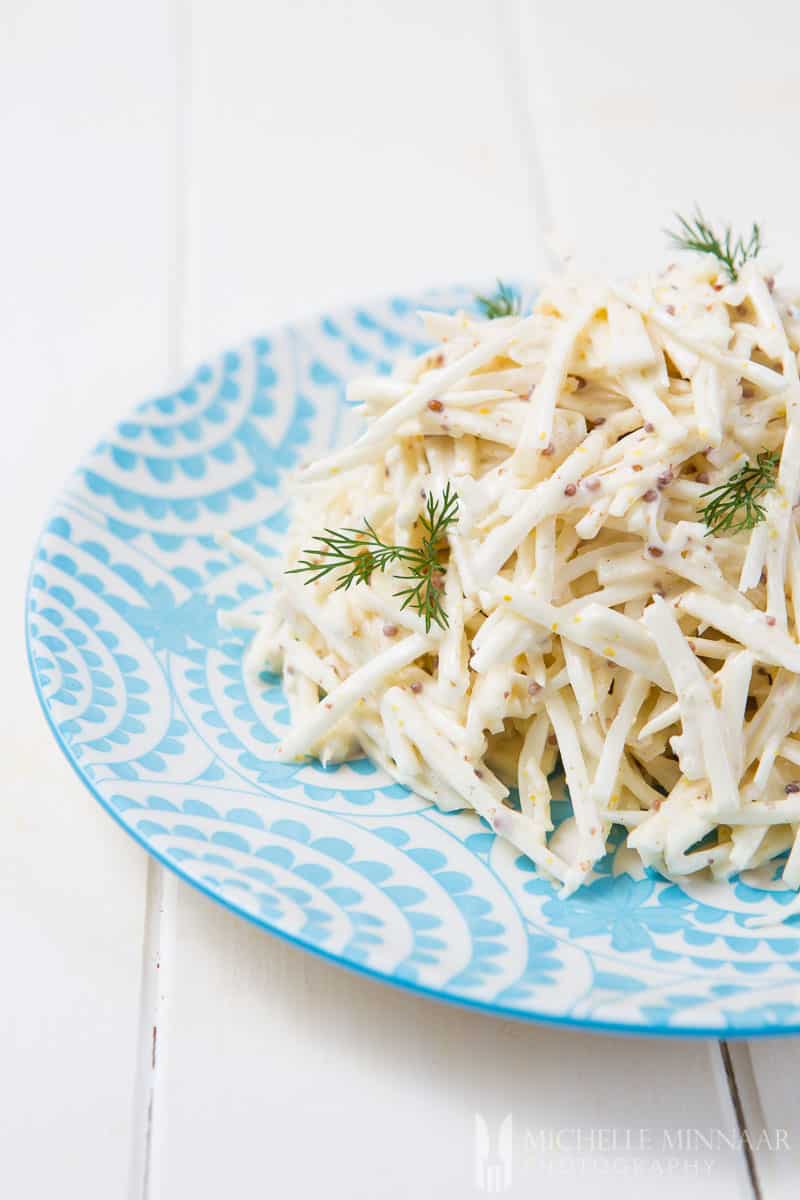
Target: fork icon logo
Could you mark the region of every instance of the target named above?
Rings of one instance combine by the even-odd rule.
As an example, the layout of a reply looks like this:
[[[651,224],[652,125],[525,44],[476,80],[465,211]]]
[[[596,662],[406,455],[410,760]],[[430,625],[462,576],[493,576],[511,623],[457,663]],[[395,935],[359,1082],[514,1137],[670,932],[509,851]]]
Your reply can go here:
[[[512,1182],[512,1115],[508,1113],[501,1123],[497,1135],[496,1146],[493,1150],[491,1137],[486,1121],[480,1113],[475,1113],[475,1140],[474,1181],[477,1189],[492,1194],[498,1194],[509,1189]]]

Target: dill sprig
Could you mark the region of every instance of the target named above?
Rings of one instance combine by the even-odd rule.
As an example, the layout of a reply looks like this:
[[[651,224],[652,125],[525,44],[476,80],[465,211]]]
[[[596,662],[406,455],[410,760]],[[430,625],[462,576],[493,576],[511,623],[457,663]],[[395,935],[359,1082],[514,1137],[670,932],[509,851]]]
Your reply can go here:
[[[402,609],[413,607],[424,620],[427,633],[433,623],[447,629],[448,619],[442,603],[446,568],[441,561],[440,552],[447,530],[457,516],[459,498],[448,482],[438,500],[428,493],[425,507],[419,518],[424,533],[419,547],[393,545],[383,541],[369,521],[365,520],[362,528],[347,527],[337,531],[326,529],[312,539],[317,545],[302,552],[306,557],[287,573],[308,573],[306,584],[315,582],[327,575],[341,571],[334,590],[346,590],[356,583],[369,583],[374,571],[384,572],[393,563],[401,563],[408,572],[396,578],[410,585],[393,594],[403,598]]]
[[[700,499],[708,498],[699,512],[707,527],[707,536],[720,533],[733,534],[753,528],[765,519],[766,513],[764,506],[758,502],[760,497],[776,486],[779,453],[766,451],[758,453],[755,464],[747,463],[730,477],[727,481],[703,492]]]
[[[519,314],[521,305],[520,297],[515,290],[498,279],[497,281],[498,289],[496,293],[490,296],[475,295],[476,302],[483,311],[485,317],[490,320]]]
[[[675,214],[679,227],[678,231],[665,231],[677,248],[713,256],[727,272],[729,279],[733,282],[737,281],[739,271],[747,261],[756,257],[761,250],[761,231],[758,223],[753,223],[747,242],[742,236],[734,237],[731,227],[727,226],[718,234],[708,223],[698,207],[692,219],[688,220],[679,214]]]

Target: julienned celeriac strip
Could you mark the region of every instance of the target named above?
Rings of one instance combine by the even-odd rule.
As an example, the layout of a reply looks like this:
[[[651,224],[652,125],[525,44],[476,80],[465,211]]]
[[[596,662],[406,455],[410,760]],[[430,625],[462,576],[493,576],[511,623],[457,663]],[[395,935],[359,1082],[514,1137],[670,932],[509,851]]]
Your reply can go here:
[[[698,257],[644,280],[606,284],[567,272],[545,284],[531,313],[481,321],[468,313],[421,315],[435,348],[384,377],[357,379],[349,389],[366,422],[357,442],[301,469],[285,554],[260,613],[225,614],[226,624],[255,630],[247,669],[283,671],[293,724],[277,752],[286,761],[314,755],[329,763],[366,753],[399,781],[444,809],[471,807],[568,894],[590,875],[616,822],[645,864],[673,878],[707,869],[723,877],[789,849],[786,881],[800,886],[800,724],[800,549],[796,521],[800,473],[800,321],[793,302],[758,261],[742,262],[734,280],[712,259]],[[345,591],[336,571],[303,579],[320,559],[321,537],[345,530],[357,565],[368,523],[374,545],[414,548],[442,604],[433,622],[399,594],[409,587],[402,554],[378,569],[358,571]],[[549,779],[561,760],[574,814],[554,833]],[[455,492],[458,514],[426,545],[425,511]],[[231,538],[228,547],[263,572],[268,564]],[[704,519],[709,494],[717,499],[713,534]]]

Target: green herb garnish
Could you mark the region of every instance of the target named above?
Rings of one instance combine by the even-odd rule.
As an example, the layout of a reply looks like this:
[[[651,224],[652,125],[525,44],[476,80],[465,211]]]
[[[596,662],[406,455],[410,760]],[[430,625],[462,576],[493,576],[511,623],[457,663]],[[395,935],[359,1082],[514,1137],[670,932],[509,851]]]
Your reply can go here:
[[[730,477],[727,481],[703,492],[701,498],[708,498],[699,512],[707,527],[707,535],[725,533],[730,535],[753,528],[766,518],[765,507],[757,501],[776,485],[779,456],[777,452],[761,451],[757,456],[755,465],[747,463]]]
[[[761,250],[761,232],[758,224],[754,222],[747,242],[742,236],[734,237],[731,227],[727,225],[721,233],[715,232],[705,219],[698,207],[692,219],[687,220],[679,214],[675,214],[679,227],[678,231],[665,231],[675,246],[681,249],[712,255],[726,271],[730,280],[734,283],[738,278],[738,272],[747,261],[755,258]]]
[[[339,531],[327,530],[313,538],[318,545],[302,552],[315,558],[303,558],[288,573],[308,573],[307,585],[331,573],[342,571],[335,590],[347,590],[355,583],[369,583],[374,570],[382,572],[395,562],[403,564],[409,573],[397,577],[410,585],[393,594],[404,598],[401,608],[413,607],[424,620],[427,633],[433,623],[447,629],[448,619],[442,604],[446,568],[440,558],[440,549],[447,530],[457,516],[459,498],[448,482],[437,501],[429,492],[424,510],[419,518],[424,534],[419,548],[392,545],[384,542],[367,519],[362,528],[345,528]]]
[[[504,317],[519,315],[521,303],[518,293],[512,288],[497,279],[498,289],[494,295],[488,296],[476,295],[475,299],[487,319],[491,320]]]

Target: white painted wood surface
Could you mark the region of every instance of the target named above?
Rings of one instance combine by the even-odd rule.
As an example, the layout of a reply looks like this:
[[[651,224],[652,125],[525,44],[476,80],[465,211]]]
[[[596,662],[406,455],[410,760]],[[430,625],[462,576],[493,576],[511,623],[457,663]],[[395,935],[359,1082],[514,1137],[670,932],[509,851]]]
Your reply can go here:
[[[35,707],[19,635],[19,599],[31,544],[58,481],[105,424],[197,359],[272,323],[359,295],[479,275],[537,273],[549,214],[590,260],[627,266],[657,258],[670,209],[697,199],[732,218],[762,217],[774,249],[797,267],[795,119],[799,89],[794,62],[800,16],[783,2],[648,5],[485,0],[197,1],[6,0],[0,23],[0,151],[5,169],[0,204],[0,319],[15,437],[0,448],[10,585],[2,593],[8,679],[1,744],[12,775],[0,809],[2,924],[0,1171],[8,1195],[153,1198],[273,1195],[458,1200],[473,1193],[473,1116],[480,1111],[491,1129],[513,1112],[517,1151],[511,1197],[558,1189],[567,1194],[731,1197],[744,1180],[741,1155],[670,1150],[678,1129],[727,1127],[736,1120],[715,1045],[598,1037],[499,1021],[409,997],[319,962],[246,925],[166,875],[118,831],[70,774]],[[800,1128],[793,1083],[800,1055],[794,1042],[760,1042],[732,1054],[748,1122],[787,1129],[791,1150],[755,1155],[765,1200],[795,1196],[800,1172]],[[564,1153],[524,1153],[524,1130],[563,1130]],[[767,160],[766,176],[751,169],[754,155]]]
[[[22,594],[32,547],[53,495],[75,460],[112,418],[163,381],[167,366],[167,269],[171,232],[163,194],[170,164],[171,57],[167,12],[158,0],[111,6],[98,0],[73,6],[12,0],[0,10],[0,342],[2,346],[5,431],[0,443],[4,562],[0,600],[3,636],[2,760],[6,768],[0,804],[0,944],[3,953],[0,992],[0,1190],[16,1198],[124,1196],[127,1185],[147,863],[142,853],[101,811],[64,761],[45,725],[29,679],[22,633]]]

